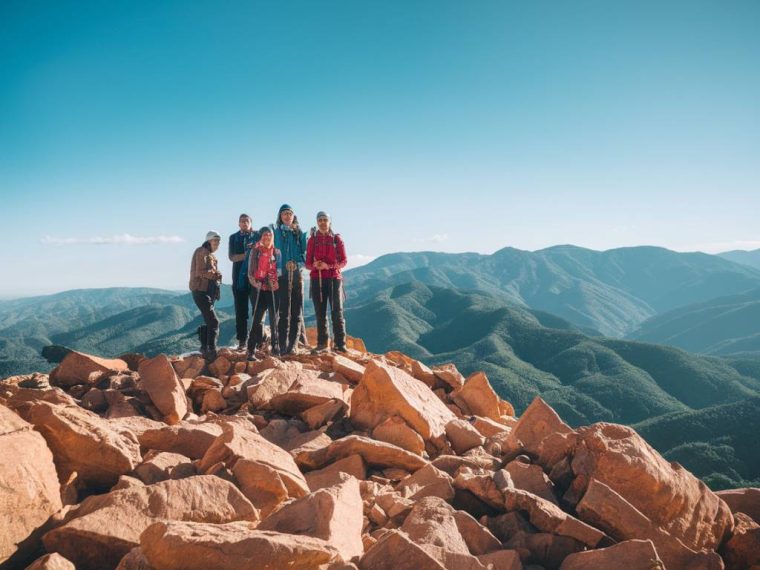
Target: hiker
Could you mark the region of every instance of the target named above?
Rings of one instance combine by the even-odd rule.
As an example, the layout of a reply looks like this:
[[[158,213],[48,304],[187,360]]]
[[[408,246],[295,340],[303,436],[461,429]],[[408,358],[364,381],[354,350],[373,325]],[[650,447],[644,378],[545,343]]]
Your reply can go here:
[[[327,351],[328,341],[327,306],[329,302],[331,312],[334,350],[346,353],[346,342],[345,321],[343,311],[343,282],[341,272],[347,262],[344,243],[340,235],[332,232],[330,216],[321,210],[317,215],[317,228],[312,228],[311,235],[307,245],[306,266],[310,271],[310,292],[316,314],[318,338],[315,352]]]
[[[307,240],[306,233],[301,231],[298,220],[289,204],[283,204],[279,210],[276,223],[272,227],[274,234],[274,245],[281,253],[281,259],[278,268],[280,274],[278,300],[279,305],[278,328],[281,354],[289,354],[295,351],[297,341],[300,335],[301,316],[303,309],[303,282],[300,269],[304,266]]]
[[[263,227],[259,232],[260,239],[250,251],[247,276],[251,286],[250,295],[254,307],[250,332],[248,336],[247,355],[247,361],[256,361],[255,351],[263,339],[263,322],[264,313],[268,311],[271,334],[271,354],[278,354],[279,344],[278,340],[276,292],[280,286],[278,281],[280,261],[280,251],[274,247],[273,233],[270,227]]]
[[[220,297],[222,276],[218,269],[218,262],[214,253],[219,248],[221,237],[218,233],[212,230],[207,233],[204,243],[194,251],[191,264],[189,287],[192,293],[193,300],[199,309],[204,320],[204,324],[197,329],[201,344],[201,353],[207,361],[215,360],[217,356],[217,341],[219,330],[219,321],[214,309],[214,304]]]
[[[229,237],[228,256],[232,264],[232,289],[234,301],[236,324],[236,336],[238,343],[237,350],[241,351],[246,349],[249,329],[248,330],[249,305],[251,301],[250,286],[247,275],[248,256],[252,247],[257,243],[259,238],[258,233],[253,231],[251,217],[244,213],[239,215],[239,230]]]

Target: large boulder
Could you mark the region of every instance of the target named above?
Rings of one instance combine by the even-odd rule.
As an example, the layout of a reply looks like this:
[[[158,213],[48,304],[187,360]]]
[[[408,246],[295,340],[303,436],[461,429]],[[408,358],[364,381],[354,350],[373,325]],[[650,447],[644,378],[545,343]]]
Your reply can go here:
[[[321,539],[275,532],[256,530],[254,524],[241,522],[222,524],[211,524],[163,521],[154,523],[142,533],[140,543],[145,557],[154,568],[164,570],[273,570],[283,568],[291,570],[319,570],[341,560],[339,551]]]
[[[738,489],[725,490],[716,492],[716,495],[726,502],[733,513],[741,512],[749,516],[760,524],[760,488],[742,488]]]
[[[63,360],[50,374],[50,381],[52,385],[64,387],[68,387],[80,384],[94,384],[104,377],[114,373],[128,371],[128,364],[122,359],[106,359],[75,351],[70,351]]]
[[[76,570],[74,564],[62,556],[56,553],[51,553],[43,556],[36,560],[24,570]]]
[[[721,549],[721,553],[725,561],[727,570],[756,569],[760,568],[760,525],[747,515],[743,513],[736,513],[736,527],[730,539],[725,542]]]
[[[417,455],[391,444],[373,440],[362,436],[352,435],[334,441],[328,446],[300,454],[298,460],[300,465],[309,469],[318,469],[335,461],[353,455],[358,455],[362,457],[367,465],[382,468],[389,468],[393,467],[403,469],[412,472],[427,465],[428,461]]]
[[[628,570],[649,570],[664,567],[664,563],[660,559],[651,540],[628,540],[606,548],[575,553],[568,556],[562,563],[560,570],[586,570],[594,568],[624,568]]]
[[[574,432],[544,400],[537,396],[531,403],[513,427],[506,439],[510,451],[518,451],[527,453],[545,467],[550,468],[561,458],[569,453],[574,442],[573,436]]]
[[[193,459],[201,459],[218,436],[222,434],[222,427],[218,424],[209,422],[195,423],[184,421],[171,426],[164,425],[147,429],[137,434],[142,449],[151,449],[180,454]]]
[[[573,483],[573,491],[580,497],[592,478],[612,489],[658,526],[693,550],[716,549],[721,543],[726,533],[732,529],[733,518],[728,506],[701,481],[677,463],[669,463],[651,447],[631,428],[617,424],[600,423],[578,429],[578,442],[572,460],[572,470],[576,477]]]
[[[445,566],[414,541],[403,531],[388,531],[374,545],[370,547],[360,561],[359,568],[363,570],[447,570]]]
[[[41,435],[33,430],[31,425],[7,408],[0,406],[0,489],[0,561],[0,566],[17,552],[20,557],[39,540],[39,531],[52,515],[58,512],[62,507],[59,482],[53,460],[53,456]]]
[[[323,404],[332,400],[342,400],[343,392],[341,384],[316,377],[308,377],[304,370],[287,391],[272,398],[269,403],[269,408],[280,413],[292,416],[297,415],[316,405]]]
[[[364,551],[361,535],[363,523],[363,505],[357,478],[342,474],[342,481],[336,485],[318,490],[306,496],[289,503],[265,519],[259,526],[258,530],[268,530],[323,539],[338,550],[344,560],[358,559]]]
[[[147,392],[155,406],[163,414],[165,422],[171,425],[179,423],[188,412],[187,398],[183,387],[170,361],[165,355],[161,354],[153,358],[142,360],[138,366],[142,386]]]
[[[352,394],[350,416],[353,423],[363,429],[370,430],[390,417],[398,414],[411,427],[426,440],[445,436],[445,425],[456,417],[428,387],[400,369],[371,360],[367,365],[361,381]]]
[[[255,427],[245,428],[237,423],[223,423],[223,434],[217,438],[197,465],[199,471],[206,472],[221,462],[234,474],[243,492],[265,516],[287,499],[303,497],[309,493],[308,485],[291,455],[280,447],[271,443],[255,431]]]
[[[66,481],[76,471],[79,480],[83,485],[103,488],[113,486],[120,476],[129,472],[142,461],[138,440],[132,432],[118,425],[114,425],[94,414],[76,406],[52,405],[43,401],[23,407],[20,411],[21,415],[41,433],[53,454],[55,463],[61,481]]]
[[[255,521],[259,518],[256,509],[233,484],[215,476],[197,476],[179,480],[170,480],[142,487],[135,487],[89,497],[68,517],[64,524],[47,533],[43,538],[46,549],[51,552],[58,552],[76,564],[79,570],[96,570],[116,567],[121,559],[133,548],[139,545],[140,533],[157,520],[163,519],[212,523],[216,524],[241,520]]]
[[[333,368],[335,372],[339,373],[349,381],[355,383],[359,383],[365,371],[365,367],[343,356],[337,354],[333,356]]]
[[[463,386],[452,392],[451,397],[454,402],[466,413],[473,415],[477,415],[499,421],[502,415],[502,407],[500,404],[501,400],[491,386],[484,372],[476,372],[467,378]],[[514,411],[509,405],[507,415],[514,415]]]

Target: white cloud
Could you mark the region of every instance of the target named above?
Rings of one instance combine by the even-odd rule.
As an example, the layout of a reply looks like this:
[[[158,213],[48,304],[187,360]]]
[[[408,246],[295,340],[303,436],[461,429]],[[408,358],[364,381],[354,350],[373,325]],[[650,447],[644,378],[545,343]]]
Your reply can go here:
[[[127,233],[110,236],[97,236],[86,238],[65,237],[67,238],[47,236],[41,237],[41,242],[46,245],[64,246],[71,245],[124,245],[128,246],[139,245],[154,245],[177,244],[182,243],[186,240],[179,236],[168,236],[164,235],[152,236],[134,236]]]
[[[352,255],[348,255],[347,268],[353,268],[368,264],[376,258],[376,256],[372,256],[360,254],[354,254]]]

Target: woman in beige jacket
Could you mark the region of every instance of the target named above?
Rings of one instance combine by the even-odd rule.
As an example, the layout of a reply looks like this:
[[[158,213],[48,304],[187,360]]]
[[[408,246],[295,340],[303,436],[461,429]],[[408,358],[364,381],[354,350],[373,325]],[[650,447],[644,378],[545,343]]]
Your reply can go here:
[[[218,270],[218,262],[214,253],[219,247],[221,236],[213,230],[207,233],[205,242],[194,251],[191,264],[189,286],[194,302],[198,307],[204,320],[204,325],[198,327],[198,333],[201,343],[201,352],[207,361],[216,360],[217,344],[219,329],[219,321],[214,309],[214,303],[220,296],[222,274]]]

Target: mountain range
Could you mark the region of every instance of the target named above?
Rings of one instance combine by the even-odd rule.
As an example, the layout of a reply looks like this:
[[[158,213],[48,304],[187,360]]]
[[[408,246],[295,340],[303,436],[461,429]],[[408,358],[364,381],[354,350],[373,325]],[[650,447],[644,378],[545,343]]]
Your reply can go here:
[[[388,255],[346,273],[348,333],[364,338],[369,350],[381,353],[395,348],[430,364],[452,361],[465,373],[484,369],[496,390],[521,412],[538,393],[573,426],[606,420],[634,425],[670,459],[679,461],[714,487],[723,488],[760,483],[760,448],[748,434],[760,428],[760,318],[760,270],[715,256],[677,253],[659,248],[643,247],[597,252],[571,246],[560,246],[532,253],[508,248],[492,254],[401,253]],[[51,369],[39,352],[47,345],[61,345],[108,357],[131,351],[147,354],[180,353],[197,349],[196,327],[202,322],[188,293],[145,288],[71,290],[54,295],[0,302],[0,376]],[[234,323],[231,293],[227,285],[217,306],[222,326],[220,341],[225,345],[234,342]]]

